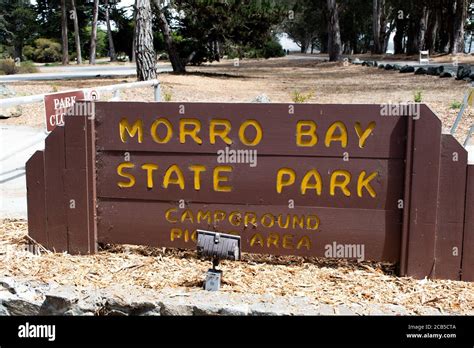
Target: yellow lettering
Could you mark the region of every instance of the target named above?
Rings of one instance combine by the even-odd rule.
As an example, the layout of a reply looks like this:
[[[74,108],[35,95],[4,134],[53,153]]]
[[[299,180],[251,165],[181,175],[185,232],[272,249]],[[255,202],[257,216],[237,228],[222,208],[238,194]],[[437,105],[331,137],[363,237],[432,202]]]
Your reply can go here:
[[[232,140],[228,137],[228,135],[231,129],[231,125],[230,121],[222,119],[212,119],[210,122],[210,128],[209,133],[210,141],[211,145],[216,143],[216,137],[218,137],[222,139],[225,143],[229,145],[232,144]],[[221,129],[216,129],[217,126],[222,126],[225,128]]]
[[[276,184],[276,189],[278,193],[281,193],[284,186],[289,186],[295,183],[296,175],[295,171],[289,168],[282,168],[278,170]],[[288,176],[288,179],[286,180],[283,179],[284,176]]]
[[[124,174],[123,169],[128,168],[134,168],[135,166],[133,163],[129,162],[126,162],[119,164],[117,168],[117,174],[122,177],[130,179],[129,180],[129,182],[118,182],[118,186],[122,188],[127,188],[132,187],[134,186],[136,181],[134,175],[129,173],[125,173]]]
[[[147,188],[153,188],[154,185],[153,180],[153,171],[158,169],[158,165],[154,164],[144,164],[140,167],[143,169],[147,171]]]
[[[119,123],[119,128],[120,138],[123,143],[126,143],[127,141],[125,134],[126,131],[130,137],[135,137],[133,136],[138,135],[138,143],[142,143],[143,139],[143,124],[142,120],[136,120],[133,124],[133,126],[131,126],[126,118],[122,118]]]
[[[275,221],[273,214],[267,213],[262,216],[261,221],[262,226],[267,227],[265,228],[270,228],[274,225]],[[265,220],[269,220],[268,219],[270,220],[266,222]]]
[[[171,123],[166,119],[162,118],[159,118],[152,123],[151,130],[150,128],[152,138],[156,143],[160,144],[164,144],[168,143],[170,139],[171,139],[173,134],[172,127]],[[157,133],[157,129],[160,124],[161,124],[165,125],[166,129],[166,135],[164,138],[160,138]]]
[[[308,236],[303,236],[299,241],[297,245],[296,249],[299,249],[304,246],[305,247],[308,249],[306,250],[310,250],[311,246],[311,242]]]
[[[365,146],[365,143],[368,137],[372,132],[375,127],[375,122],[370,122],[367,128],[363,131],[360,122],[356,122],[355,125],[355,129],[359,139],[359,147],[362,148]]]
[[[243,122],[239,129],[239,138],[241,142],[245,145],[250,146],[255,146],[259,144],[262,139],[263,135],[263,132],[261,127],[259,123],[255,120],[248,120],[244,122]],[[256,132],[255,138],[252,140],[247,139],[245,135],[246,128],[250,126],[253,126]]]
[[[170,233],[170,237],[171,241],[175,241],[174,240],[182,237],[182,230],[178,228],[172,228]]]
[[[165,213],[165,217],[168,222],[175,223],[178,221],[175,217],[175,219],[171,219],[170,215],[172,214],[170,213],[174,213],[178,211],[177,210],[176,208],[172,208],[168,209]]]
[[[304,147],[311,147],[317,144],[318,139],[316,133],[316,129],[317,127],[315,121],[306,120],[302,120],[297,122],[296,140],[297,146]],[[306,140],[303,140],[303,137],[310,137]]]
[[[198,209],[197,218],[197,223],[202,223],[200,222],[206,220],[208,224],[211,224],[211,216],[209,211],[203,212],[199,210]]]
[[[341,144],[341,148],[346,148],[347,144],[347,131],[346,127],[343,122],[339,121],[335,121],[329,128],[326,134],[325,141],[325,146],[330,148],[331,142],[335,141],[339,141]],[[339,132],[339,135],[335,134],[336,130],[340,131]]]
[[[176,165],[171,165],[166,171],[163,181],[163,187],[166,189],[171,184],[179,185],[180,189],[184,191],[184,177],[182,172],[178,166]],[[176,178],[171,178],[172,173],[176,175]]]
[[[195,119],[181,119],[179,124],[180,128],[180,143],[183,144],[186,142],[186,136],[188,136],[192,138],[197,144],[202,144],[202,140],[203,139],[199,138],[198,134],[201,128],[201,124],[199,120]],[[191,129],[187,129],[187,125],[192,127]]]
[[[200,181],[201,183],[200,177],[200,173],[206,170],[206,167],[203,165],[191,165],[189,168],[190,170],[194,172],[194,189],[196,190],[200,190]]]
[[[301,184],[301,193],[304,195],[308,189],[314,189],[317,195],[321,195],[322,187],[322,180],[320,175],[318,171],[314,169],[307,172],[304,177]],[[314,183],[309,184],[310,178],[314,178]]]
[[[273,245],[274,247],[279,248],[278,241],[279,243],[279,235],[275,233],[269,233],[268,237],[267,238],[267,247],[269,248]]]
[[[213,175],[213,185],[214,191],[219,192],[231,192],[233,187],[229,186],[222,186],[221,187],[220,182],[228,182],[229,178],[224,176],[220,176],[221,171],[222,172],[232,172],[232,167],[230,166],[218,166],[214,168]]]
[[[185,222],[185,220],[189,220],[190,223],[193,223],[193,215],[191,211],[189,210],[185,210],[181,216],[181,222]]]
[[[338,187],[340,188],[345,196],[350,196],[350,192],[347,188],[348,183],[349,184],[351,178],[351,174],[347,171],[343,170],[336,170],[331,174],[330,185],[330,195],[333,196],[335,195],[335,188]],[[343,181],[338,181],[337,178],[341,176],[344,178]]]
[[[375,172],[371,173],[365,180],[364,178],[367,173],[365,172],[367,171],[362,171],[359,176],[358,178],[357,189],[357,193],[359,197],[362,197],[362,188],[365,188],[369,193],[372,198],[376,198],[376,193],[372,186],[370,185],[370,181],[374,179],[377,175],[379,173]]]
[[[250,246],[253,247],[254,245],[255,244],[259,244],[262,248],[264,245],[264,241],[262,237],[259,233],[257,233],[251,238],[250,242]]]
[[[282,244],[283,248],[288,249],[292,249],[294,248],[293,241],[293,235],[289,234],[284,234],[283,236],[283,240]]]

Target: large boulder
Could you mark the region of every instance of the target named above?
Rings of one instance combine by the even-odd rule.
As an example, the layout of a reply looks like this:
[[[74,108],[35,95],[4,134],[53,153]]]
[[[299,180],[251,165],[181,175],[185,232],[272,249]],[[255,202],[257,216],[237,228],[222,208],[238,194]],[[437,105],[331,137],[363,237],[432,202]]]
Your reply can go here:
[[[19,106],[15,106],[11,107],[5,108],[0,108],[0,118],[4,118],[17,117],[21,116],[22,112],[22,108]],[[4,84],[0,84],[0,99],[4,99],[16,97],[16,93],[5,85]]]
[[[439,66],[435,67],[428,67],[427,71],[427,75],[439,76],[444,71],[444,67],[442,66]]]
[[[442,72],[439,76],[441,78],[450,78],[455,76],[454,72],[446,71]]]
[[[379,70],[380,69],[384,69],[385,68],[384,64],[379,64],[381,65],[378,65]]]
[[[411,73],[415,71],[414,67],[412,66],[404,65],[406,66],[404,66],[400,69],[400,73]]]
[[[463,80],[467,78],[471,75],[471,67],[468,65],[459,65],[457,71],[456,76],[456,80]]]
[[[425,75],[427,74],[427,70],[425,68],[421,67],[420,67],[416,69],[415,74],[416,75]]]
[[[393,65],[389,64],[386,64],[385,66],[385,70],[393,70]]]

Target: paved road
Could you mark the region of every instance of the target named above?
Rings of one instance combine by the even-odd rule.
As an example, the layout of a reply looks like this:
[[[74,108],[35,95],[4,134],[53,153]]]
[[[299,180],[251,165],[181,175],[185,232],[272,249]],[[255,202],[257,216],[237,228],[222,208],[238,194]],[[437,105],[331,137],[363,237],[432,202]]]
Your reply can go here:
[[[71,65],[67,66],[39,67],[40,73],[26,74],[6,75],[0,76],[0,83],[5,82],[27,81],[44,80],[80,79],[106,77],[113,77],[136,76],[136,68],[135,64],[117,65],[101,65],[89,66],[75,66]],[[158,66],[158,72],[165,72],[172,71],[171,65],[167,63],[160,63]]]
[[[36,150],[40,150],[44,148],[44,139],[46,135],[44,131],[40,129],[21,126],[14,126],[4,125],[0,127],[0,157],[0,218],[27,218],[27,212],[26,190],[25,173],[25,164],[30,157]]]

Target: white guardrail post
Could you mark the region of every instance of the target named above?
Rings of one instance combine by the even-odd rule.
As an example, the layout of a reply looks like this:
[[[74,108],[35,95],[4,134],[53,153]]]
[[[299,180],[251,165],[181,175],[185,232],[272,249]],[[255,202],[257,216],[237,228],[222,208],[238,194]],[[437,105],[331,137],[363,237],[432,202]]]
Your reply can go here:
[[[158,80],[154,79],[154,80],[134,82],[104,86],[93,88],[84,88],[87,89],[93,89],[99,92],[112,92],[115,96],[120,95],[120,90],[138,88],[150,86],[154,88],[154,95],[155,101],[161,101],[160,84]],[[10,98],[4,99],[0,99],[0,108],[5,108],[28,104],[43,102],[45,94],[40,94],[36,95]]]

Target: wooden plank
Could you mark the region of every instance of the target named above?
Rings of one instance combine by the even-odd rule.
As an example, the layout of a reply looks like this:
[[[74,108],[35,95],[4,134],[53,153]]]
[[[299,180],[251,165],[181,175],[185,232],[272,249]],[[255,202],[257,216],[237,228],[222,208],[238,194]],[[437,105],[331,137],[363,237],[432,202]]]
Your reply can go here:
[[[43,151],[36,151],[26,163],[26,174],[27,196],[28,231],[29,236],[46,248],[49,247],[47,230],[46,229],[46,216],[45,193],[44,153]]]
[[[94,115],[87,115],[86,124],[86,132],[87,176],[87,193],[88,215],[88,223],[89,253],[95,253],[98,251],[97,224],[97,200],[96,177],[96,156],[95,158],[96,151],[95,126]]]
[[[410,203],[407,267],[406,275],[416,278],[431,277],[433,272],[435,255],[435,239],[437,228],[437,210],[440,167],[441,129],[441,122],[426,105],[421,105],[421,117],[414,121],[414,131],[412,161],[411,188]]]
[[[207,103],[164,103],[118,102],[110,103],[96,102],[97,145],[99,150],[140,151],[184,153],[204,153],[213,154],[228,145],[218,137],[213,145],[210,142],[209,132],[211,120],[220,119],[229,121],[230,130],[228,137],[232,142],[231,149],[258,149],[259,155],[321,156],[342,157],[346,151],[352,158],[405,158],[405,145],[406,117],[396,117],[382,116],[382,105],[344,104],[303,104]],[[313,146],[296,146],[296,128],[299,121],[313,121],[316,125],[317,142]],[[179,125],[182,119],[199,119],[201,129],[198,134],[203,144],[198,144],[189,137],[181,144],[179,134]],[[172,133],[168,142],[160,144],[154,141],[151,131],[153,123],[160,118],[166,118],[171,125]],[[325,141],[328,129],[336,122],[342,122],[347,131],[347,146],[343,148],[338,140],[326,146]],[[138,119],[143,123],[143,142],[138,143],[138,134],[131,138],[125,132],[125,142],[121,141],[119,123],[124,118],[132,126]],[[248,146],[242,143],[239,136],[239,130],[241,126],[245,128],[247,137],[253,141],[256,132],[253,126],[245,127],[245,120],[256,120],[262,129],[262,138],[258,146]],[[356,122],[359,122],[360,134],[374,121],[375,126],[362,148],[359,145],[359,137],[356,130]],[[155,132],[161,138],[165,138],[167,131],[166,125],[160,123]],[[309,145],[312,138],[308,136],[303,139]],[[304,130],[311,130],[308,125]],[[336,130],[335,135],[341,134]]]
[[[369,209],[344,209],[309,207],[297,207],[290,209],[285,206],[240,205],[220,204],[191,204],[180,210],[177,205],[159,202],[114,200],[100,200],[98,207],[99,241],[103,243],[136,244],[194,249],[195,247],[191,237],[193,232],[198,228],[238,234],[242,235],[242,250],[248,252],[282,255],[327,256],[328,245],[363,246],[365,259],[369,260],[394,262],[399,261],[402,219],[400,211],[388,211]],[[319,220],[319,226],[314,222]]]
[[[435,251],[435,261],[433,277],[439,279],[445,279],[460,280],[463,237],[466,184],[467,152],[457,141],[451,134],[443,134],[441,140],[441,153],[438,214]]]
[[[87,152],[86,143],[87,139],[86,132],[86,117],[76,115],[72,117],[65,118],[65,156],[66,154],[65,189],[67,206],[68,236],[68,251],[72,254],[86,254],[90,253],[89,242],[88,200],[87,185]]]
[[[462,258],[462,274],[461,279],[464,281],[474,281],[474,207],[474,164],[469,164],[467,170],[467,181],[466,196],[465,215]]]
[[[57,127],[48,136],[45,140],[45,193],[47,220],[46,224],[49,238],[49,248],[58,252],[68,251],[67,225],[66,204],[63,178],[65,167],[64,132],[64,127]]]
[[[98,197],[175,201],[183,199],[187,201],[198,202],[287,205],[290,199],[297,205],[305,205],[391,209],[397,209],[397,200],[403,197],[402,187],[403,177],[403,161],[397,160],[354,159],[348,161],[331,158],[309,158],[302,162],[299,158],[275,156],[259,156],[257,165],[253,168],[246,164],[238,164],[228,165],[216,163],[216,156],[198,155],[191,156],[184,154],[171,156],[163,154],[131,154],[130,162],[125,162],[122,153],[102,153],[97,158]],[[302,193],[301,184],[310,170],[317,170],[321,179],[321,188],[320,193],[315,189],[309,189]],[[336,171],[342,171],[351,176],[347,188],[349,196],[341,189],[336,187],[331,195],[331,179]],[[175,164],[183,177],[184,190],[178,184],[171,184],[164,188],[164,179],[169,168]],[[281,188],[281,193],[277,193],[277,176],[282,168],[294,171],[294,183]],[[215,166],[229,166],[233,172],[223,172],[218,175],[229,179],[218,183],[220,187],[228,187],[231,192],[219,192],[215,190]],[[358,178],[367,179],[374,172],[376,176],[369,182],[374,191],[374,198],[367,188],[361,186],[359,198],[358,185]],[[188,169],[194,165],[204,166],[205,170],[199,174],[199,188],[195,183],[195,171]],[[131,181],[123,174],[135,176],[134,187],[119,187],[119,183],[127,183]],[[117,169],[121,163],[129,163],[135,167],[122,169],[120,176]],[[157,169],[150,172],[141,168],[146,164],[158,165]],[[317,174],[309,174],[308,185],[317,183]],[[290,180],[291,174],[282,176],[282,181]],[[345,181],[344,176],[333,176],[338,181]],[[148,176],[152,180],[153,188],[148,188]],[[169,177],[178,178],[175,170]]]

